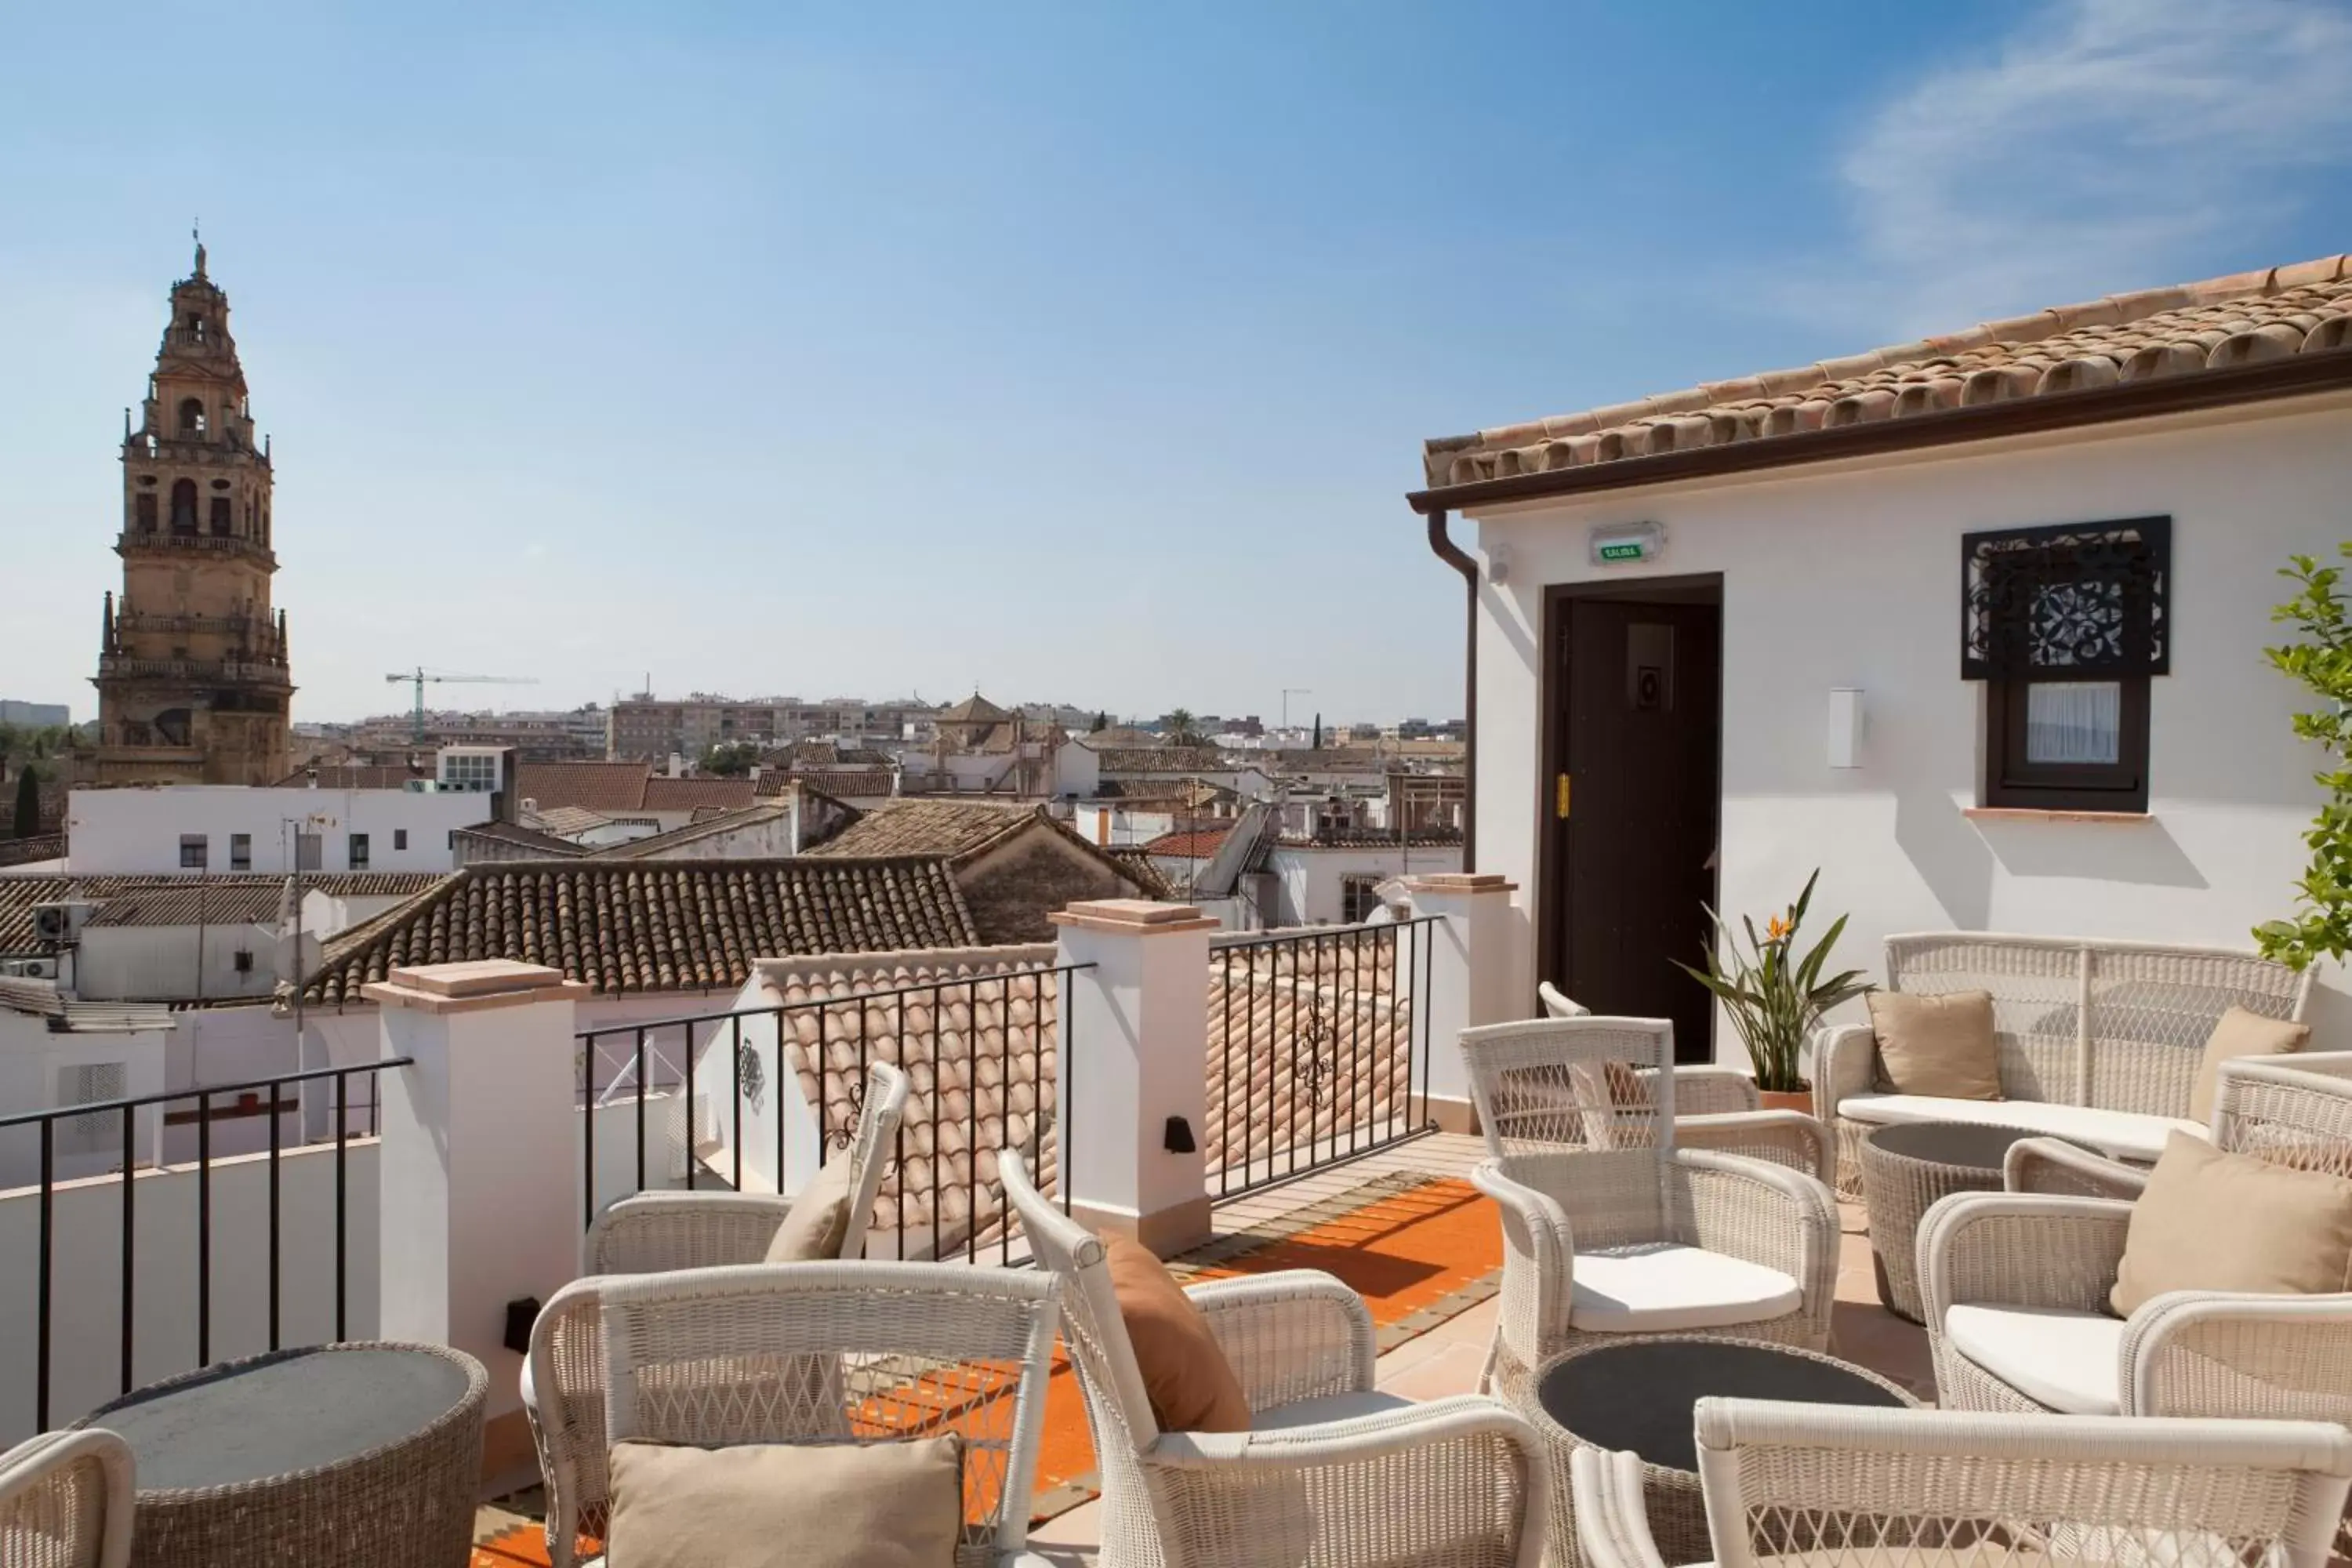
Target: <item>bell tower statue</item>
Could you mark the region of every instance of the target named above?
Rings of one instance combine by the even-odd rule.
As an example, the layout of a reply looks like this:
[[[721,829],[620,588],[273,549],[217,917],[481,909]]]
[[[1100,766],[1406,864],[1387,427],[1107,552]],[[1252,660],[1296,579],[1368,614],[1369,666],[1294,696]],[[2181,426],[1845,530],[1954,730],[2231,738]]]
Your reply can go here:
[[[290,681],[284,615],[272,609],[272,467],[266,445],[257,448],[246,383],[230,331],[226,297],[207,275],[205,249],[197,242],[193,274],[171,289],[171,312],[136,429],[125,410],[122,521],[116,549],[124,564],[121,593],[107,595],[98,675],[100,737],[95,762],[98,783],[270,784],[287,773]]]

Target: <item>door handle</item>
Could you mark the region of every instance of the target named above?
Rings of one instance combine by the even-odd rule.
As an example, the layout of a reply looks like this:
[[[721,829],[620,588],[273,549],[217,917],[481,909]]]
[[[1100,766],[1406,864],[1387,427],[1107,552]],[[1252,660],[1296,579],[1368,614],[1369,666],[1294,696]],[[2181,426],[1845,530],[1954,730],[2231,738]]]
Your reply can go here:
[[[1555,809],[1557,819],[1564,821],[1570,819],[1571,811],[1571,775],[1564,771],[1556,776]]]

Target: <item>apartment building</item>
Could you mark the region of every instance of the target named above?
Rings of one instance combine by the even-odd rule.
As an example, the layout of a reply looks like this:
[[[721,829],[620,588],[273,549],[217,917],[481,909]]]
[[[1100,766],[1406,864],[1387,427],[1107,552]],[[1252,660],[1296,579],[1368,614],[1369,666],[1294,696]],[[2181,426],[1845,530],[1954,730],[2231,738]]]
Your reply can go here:
[[[934,707],[916,700],[876,703],[851,697],[812,702],[793,696],[741,700],[698,692],[679,700],[640,696],[619,700],[610,711],[606,752],[613,760],[663,760],[674,753],[694,759],[717,745],[745,742],[770,744],[820,738],[856,744],[929,742],[935,733]]]

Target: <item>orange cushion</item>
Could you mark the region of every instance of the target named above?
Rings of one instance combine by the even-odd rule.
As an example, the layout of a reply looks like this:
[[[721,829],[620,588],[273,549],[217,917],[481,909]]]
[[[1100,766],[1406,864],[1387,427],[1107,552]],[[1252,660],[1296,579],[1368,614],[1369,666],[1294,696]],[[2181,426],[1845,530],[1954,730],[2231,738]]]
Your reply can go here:
[[[1153,1253],[1129,1237],[1107,1234],[1103,1237],[1111,1283],[1154,1417],[1163,1431],[1243,1432],[1251,1426],[1251,1411],[1238,1379],[1211,1331],[1205,1317]]]

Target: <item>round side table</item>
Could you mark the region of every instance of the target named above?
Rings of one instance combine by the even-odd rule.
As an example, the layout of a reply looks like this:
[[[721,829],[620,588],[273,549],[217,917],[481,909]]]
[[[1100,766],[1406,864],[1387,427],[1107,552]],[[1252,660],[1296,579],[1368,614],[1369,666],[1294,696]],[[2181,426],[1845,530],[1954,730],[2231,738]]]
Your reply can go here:
[[[1571,1349],[1547,1361],[1513,1400],[1542,1436],[1552,1482],[1545,1561],[1555,1568],[1570,1568],[1580,1561],[1573,1514],[1570,1457],[1580,1447],[1633,1451],[1643,1459],[1645,1504],[1655,1545],[1668,1565],[1714,1561],[1696,1466],[1693,1408],[1700,1397],[1726,1396],[1883,1407],[1916,1407],[1919,1402],[1905,1389],[1876,1373],[1821,1352],[1768,1342],[1700,1336],[1638,1336]]]
[[[1959,1192],[2002,1190],[2004,1163],[2010,1146],[2021,1140],[2043,1135],[2026,1129],[1965,1122],[1929,1121],[1880,1126],[1866,1132],[1861,1141],[1860,1167],[1879,1300],[1888,1310],[1916,1324],[1923,1321],[1916,1258],[1916,1231],[1925,1212],[1942,1197]]]
[[[468,1559],[481,1463],[487,1374],[477,1360],[442,1346],[353,1342],[277,1352],[220,1364],[147,1386],[102,1407],[77,1425],[108,1428],[123,1437],[134,1453],[137,1488],[131,1562],[134,1568],[246,1568],[254,1563],[335,1564],[337,1568],[460,1568]]]

